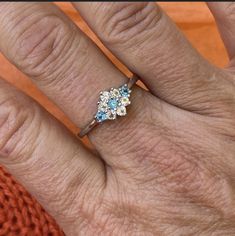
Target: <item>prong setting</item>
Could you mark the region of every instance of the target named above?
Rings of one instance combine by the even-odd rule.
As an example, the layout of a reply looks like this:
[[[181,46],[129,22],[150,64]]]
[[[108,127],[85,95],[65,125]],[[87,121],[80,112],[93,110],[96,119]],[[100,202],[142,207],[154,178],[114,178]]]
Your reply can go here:
[[[112,88],[108,91],[101,91],[100,94],[99,101],[97,102],[98,108],[97,112],[95,116],[96,121],[100,123],[106,120],[114,120],[119,116],[124,116],[127,114],[126,110],[126,106],[127,106],[131,103],[129,99],[131,92],[131,90],[129,89],[127,84],[125,84],[118,88]]]

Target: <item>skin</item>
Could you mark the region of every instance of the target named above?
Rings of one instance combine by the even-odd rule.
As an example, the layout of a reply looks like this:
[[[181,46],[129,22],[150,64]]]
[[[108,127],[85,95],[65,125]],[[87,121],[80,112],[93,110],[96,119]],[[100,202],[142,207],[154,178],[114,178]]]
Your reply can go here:
[[[89,150],[61,124],[34,101],[2,80],[0,87],[0,161],[37,199],[56,220],[68,236],[81,235],[205,235],[235,235],[235,102],[234,71],[235,3],[210,3],[209,6],[216,19],[231,61],[226,69],[217,68],[200,56],[161,9],[154,3],[73,3],[79,12],[105,45],[132,71],[138,74],[149,90],[148,92],[136,86],[133,90],[132,103],[128,110],[128,116],[103,124],[88,134],[89,138],[96,150],[95,154]],[[86,36],[52,3],[0,3],[0,51],[24,73],[28,75],[41,90],[59,106],[78,127],[83,127],[96,111],[96,104],[99,92],[107,88],[120,86],[127,80]]]

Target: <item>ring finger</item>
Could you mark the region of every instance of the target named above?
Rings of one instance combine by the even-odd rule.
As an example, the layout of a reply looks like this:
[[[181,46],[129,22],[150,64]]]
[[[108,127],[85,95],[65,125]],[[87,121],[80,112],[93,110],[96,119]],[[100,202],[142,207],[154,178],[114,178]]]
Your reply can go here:
[[[36,84],[69,116],[76,125],[83,128],[90,121],[97,109],[97,99],[99,96],[99,92],[111,87],[118,87],[127,81],[124,75],[113,66],[112,64],[93,43],[54,5],[50,3],[2,3],[0,6],[0,48],[3,53],[24,72],[31,77]],[[160,100],[158,104],[152,95],[141,89],[135,87],[132,97],[132,104],[129,116],[116,121],[111,122],[103,127],[91,132],[90,137],[93,143],[106,161],[111,165],[115,160],[112,154],[117,153],[125,146],[126,150],[130,140],[138,140],[140,137],[139,129],[143,128],[140,121],[144,119],[145,114],[143,105],[147,100],[152,102],[148,103],[148,107],[154,102],[156,107],[160,107]],[[130,135],[135,136],[134,139],[130,139]],[[157,117],[161,120],[161,114]]]

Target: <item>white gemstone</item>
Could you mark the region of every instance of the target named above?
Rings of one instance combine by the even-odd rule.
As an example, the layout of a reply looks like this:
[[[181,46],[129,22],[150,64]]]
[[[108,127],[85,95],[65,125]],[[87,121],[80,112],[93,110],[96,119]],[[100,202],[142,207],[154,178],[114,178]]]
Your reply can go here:
[[[126,109],[126,107],[124,106],[120,106],[119,108],[118,106],[116,113],[117,111],[117,115],[121,116],[125,116],[127,114]]]
[[[130,101],[128,97],[122,97],[120,100],[121,104],[124,106],[126,106],[130,104]]]
[[[102,101],[101,101],[98,106],[98,110],[102,111],[106,111],[108,108],[108,107],[107,103],[106,103]]]
[[[100,100],[103,101],[108,101],[109,97],[110,97],[110,93],[107,91],[103,91],[100,96]]]
[[[107,112],[107,117],[109,120],[113,120],[116,119],[116,112],[112,110],[113,111],[110,110],[108,111]]]
[[[114,97],[119,97],[120,95],[120,93],[118,89],[115,89],[111,90],[111,95]]]

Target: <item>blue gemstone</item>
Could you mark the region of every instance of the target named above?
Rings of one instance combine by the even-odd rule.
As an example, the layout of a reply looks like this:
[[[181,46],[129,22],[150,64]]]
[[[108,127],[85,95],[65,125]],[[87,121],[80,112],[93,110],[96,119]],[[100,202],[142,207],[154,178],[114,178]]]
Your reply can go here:
[[[127,97],[129,94],[129,88],[125,85],[121,87],[120,92],[122,96]]]
[[[97,115],[95,116],[97,121],[100,122],[104,121],[105,119],[106,121],[106,113],[103,111],[99,111],[95,114]]]
[[[108,104],[109,108],[113,110],[117,108],[118,103],[117,99],[113,98],[111,98],[108,102]]]

